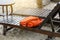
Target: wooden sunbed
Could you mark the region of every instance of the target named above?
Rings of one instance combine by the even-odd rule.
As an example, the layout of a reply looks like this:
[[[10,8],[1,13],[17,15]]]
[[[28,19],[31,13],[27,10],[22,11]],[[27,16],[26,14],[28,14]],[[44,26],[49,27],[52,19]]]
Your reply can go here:
[[[27,30],[39,33],[47,35],[51,37],[60,37],[60,33],[57,32],[54,28],[55,28],[54,25],[57,24],[55,25],[60,26],[59,23],[60,23],[60,19],[59,18],[55,18],[56,15],[58,14],[60,18],[60,4],[59,3],[53,8],[55,9],[51,10],[47,11],[47,10],[43,12],[49,12],[45,15],[44,13],[42,14],[40,14],[36,15],[38,14],[32,16],[37,16],[45,20],[40,24],[42,25],[39,25],[35,28],[22,27],[19,23],[21,19],[22,21],[22,19],[26,17],[24,16],[25,17],[21,16],[17,16],[12,14],[12,19],[11,16],[8,16],[8,20],[7,21],[6,17],[0,17],[0,24],[3,25],[3,35],[6,35],[6,32],[11,29],[13,28],[17,28],[25,30]],[[51,30],[53,31],[47,31],[49,30],[40,29],[45,25],[43,24],[47,23],[51,24]],[[30,14],[29,16],[31,16]],[[39,16],[40,15],[42,16]],[[8,28],[9,27],[11,28]]]

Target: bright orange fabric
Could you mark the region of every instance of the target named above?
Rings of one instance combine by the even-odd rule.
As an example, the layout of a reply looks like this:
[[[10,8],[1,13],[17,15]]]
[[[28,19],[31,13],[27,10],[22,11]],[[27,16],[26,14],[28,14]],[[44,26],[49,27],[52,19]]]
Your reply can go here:
[[[43,19],[36,17],[32,16],[28,16],[30,17],[27,17],[20,22],[20,26],[21,25],[24,27],[35,27],[40,24],[42,23]]]

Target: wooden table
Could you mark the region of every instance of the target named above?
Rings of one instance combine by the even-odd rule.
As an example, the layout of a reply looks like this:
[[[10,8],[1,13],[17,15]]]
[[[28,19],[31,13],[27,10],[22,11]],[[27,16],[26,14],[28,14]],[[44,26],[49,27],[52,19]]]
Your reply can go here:
[[[8,20],[8,6],[12,7],[11,8],[10,11],[11,9],[11,15],[13,12],[13,6],[11,6],[15,4],[14,3],[12,0],[0,0],[0,6],[2,6],[2,11],[4,14],[4,7],[6,7],[6,17]]]

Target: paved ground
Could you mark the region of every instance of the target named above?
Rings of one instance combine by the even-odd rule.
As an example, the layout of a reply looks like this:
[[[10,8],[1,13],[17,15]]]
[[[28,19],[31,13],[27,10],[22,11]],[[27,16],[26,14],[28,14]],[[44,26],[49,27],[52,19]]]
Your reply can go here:
[[[33,32],[25,30],[22,30],[15,28],[7,32],[7,35],[5,36],[2,35],[3,31],[2,33],[3,29],[2,31],[3,27],[1,24],[0,29],[0,40],[45,40],[47,37],[47,35],[45,35],[38,33]],[[60,40],[60,38],[57,38],[57,37],[53,40]],[[50,29],[49,27],[48,30]],[[47,29],[46,27],[45,29]]]
[[[46,37],[48,36],[44,35],[38,33],[27,31],[26,30],[22,31],[18,29],[15,29],[8,32],[6,36],[3,36],[2,33],[2,27],[0,27],[0,40],[42,40],[46,39]]]

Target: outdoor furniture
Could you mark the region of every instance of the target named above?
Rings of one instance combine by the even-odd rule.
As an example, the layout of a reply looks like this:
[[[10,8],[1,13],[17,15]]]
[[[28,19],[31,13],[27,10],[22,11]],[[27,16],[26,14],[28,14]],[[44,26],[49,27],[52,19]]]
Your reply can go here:
[[[11,6],[15,4],[14,3],[12,0],[0,0],[0,6],[2,6],[2,10],[3,14],[2,14],[3,16],[5,12],[4,11],[5,6],[6,8],[6,17],[8,20],[8,13],[9,15],[8,8],[9,10],[8,6],[12,7],[11,8],[10,11],[11,9],[11,15],[13,12],[13,6]]]
[[[43,15],[47,17],[41,17],[41,16],[37,16],[44,19],[45,20],[40,25],[38,25],[38,27],[35,27],[35,28],[22,27],[21,25],[19,25],[20,20],[21,20],[26,17],[17,16],[13,15],[13,19],[12,20],[10,20],[11,19],[10,16],[8,16],[9,18],[8,18],[8,21],[6,21],[7,19],[5,19],[5,16],[4,19],[2,17],[0,17],[0,24],[3,25],[3,35],[6,35],[6,33],[9,30],[13,28],[19,28],[19,29],[23,29],[23,30],[29,30],[29,31],[33,31],[33,32],[42,33],[42,34],[48,35],[49,37],[60,37],[60,33],[56,32],[56,30],[54,28],[55,28],[53,24],[54,24],[54,22],[56,22],[56,25],[59,25],[60,22],[60,20],[56,18],[54,18],[56,16],[56,14],[59,14],[59,17],[60,17],[60,14],[59,14],[60,13],[60,4],[58,3],[54,8],[53,10],[51,10],[51,12],[49,11],[50,13],[48,15]],[[48,23],[51,24],[51,29],[52,29],[52,31],[48,31],[48,30],[41,29],[42,27],[45,23]],[[9,26],[10,28],[8,28]],[[45,12],[45,11],[44,11]],[[48,11],[47,11],[48,12]],[[45,14],[45,13],[44,14]],[[40,15],[40,14],[39,14]],[[34,15],[35,16],[35,15]],[[58,23],[58,24],[57,24]]]
[[[59,2],[60,0],[50,0],[54,2]]]

